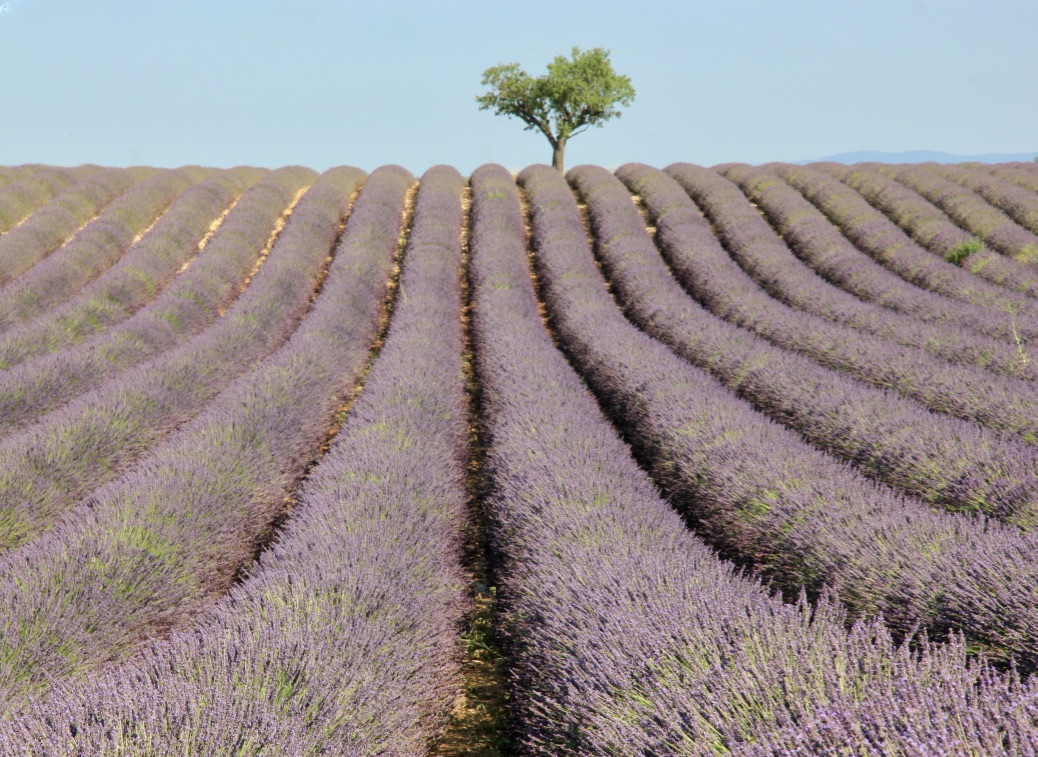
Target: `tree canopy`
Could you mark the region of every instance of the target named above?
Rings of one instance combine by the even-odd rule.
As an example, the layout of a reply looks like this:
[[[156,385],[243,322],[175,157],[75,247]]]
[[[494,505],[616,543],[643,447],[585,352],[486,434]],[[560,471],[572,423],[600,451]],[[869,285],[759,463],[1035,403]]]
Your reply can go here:
[[[620,107],[630,105],[636,96],[629,77],[617,74],[610,63],[608,50],[597,48],[583,51],[574,46],[570,59],[559,55],[549,64],[545,75],[533,78],[514,63],[499,65],[486,69],[483,73],[482,84],[491,90],[476,98],[481,110],[493,109],[496,115],[515,116],[526,123],[525,130],[538,130],[547,138],[553,149],[553,167],[563,171],[564,153],[567,140],[592,126],[601,127],[607,120],[621,116]]]

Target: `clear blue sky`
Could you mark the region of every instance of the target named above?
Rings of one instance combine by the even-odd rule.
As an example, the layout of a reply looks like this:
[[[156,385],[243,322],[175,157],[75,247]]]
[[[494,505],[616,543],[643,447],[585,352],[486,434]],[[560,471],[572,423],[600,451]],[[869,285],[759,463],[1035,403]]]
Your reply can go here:
[[[551,159],[544,137],[474,105],[483,68],[518,61],[530,74],[541,74],[549,59],[575,46],[610,48],[615,69],[631,77],[638,97],[622,118],[573,138],[566,162],[615,166],[633,159],[660,166],[679,160],[701,163],[808,159],[847,151],[931,149],[963,154],[1038,152],[1038,100],[1035,83],[1038,4],[1035,0],[621,0],[384,0],[367,2],[314,0],[0,0],[0,65],[5,73],[0,128],[0,163],[201,165],[356,165],[368,170],[395,162],[418,174],[435,163],[448,163],[467,173],[485,161],[515,168]]]

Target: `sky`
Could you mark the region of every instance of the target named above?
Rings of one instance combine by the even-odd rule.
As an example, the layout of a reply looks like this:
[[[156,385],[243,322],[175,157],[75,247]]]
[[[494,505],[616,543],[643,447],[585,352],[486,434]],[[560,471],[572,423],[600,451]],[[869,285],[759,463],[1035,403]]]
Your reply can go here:
[[[1038,152],[1038,99],[1035,85],[1038,2],[1031,0],[520,0],[342,0],[0,0],[0,70],[5,71],[0,119],[0,164],[278,166],[298,163],[320,170],[347,163],[368,170],[393,162],[416,174],[443,162],[465,173],[491,161],[513,169],[552,160],[548,141],[519,122],[477,108],[484,68],[514,61],[536,77],[553,57],[578,48],[606,47],[616,71],[630,77],[638,95],[621,117],[571,139],[566,164],[592,163],[612,167],[634,160],[651,164],[795,161],[860,150],[938,150],[961,154]]]

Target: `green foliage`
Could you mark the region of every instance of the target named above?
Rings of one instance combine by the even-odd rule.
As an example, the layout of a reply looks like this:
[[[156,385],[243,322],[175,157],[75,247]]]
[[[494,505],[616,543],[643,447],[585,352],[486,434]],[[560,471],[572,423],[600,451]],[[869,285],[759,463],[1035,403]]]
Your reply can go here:
[[[953,264],[958,265],[966,258],[973,254],[984,251],[984,244],[980,239],[972,238],[953,247],[945,253],[945,259]]]
[[[601,48],[583,51],[574,46],[570,59],[559,55],[547,66],[547,74],[535,78],[523,71],[516,62],[487,68],[483,73],[482,84],[491,89],[476,98],[481,110],[493,109],[496,115],[514,116],[525,122],[527,130],[536,129],[543,133],[554,148],[558,149],[569,138],[592,126],[601,127],[606,120],[621,116],[620,107],[629,105],[635,99],[635,91],[628,76],[617,75],[609,61],[609,51]]]
[[[1011,257],[1021,263],[1030,264],[1038,263],[1038,245],[1032,244],[1025,245]]]

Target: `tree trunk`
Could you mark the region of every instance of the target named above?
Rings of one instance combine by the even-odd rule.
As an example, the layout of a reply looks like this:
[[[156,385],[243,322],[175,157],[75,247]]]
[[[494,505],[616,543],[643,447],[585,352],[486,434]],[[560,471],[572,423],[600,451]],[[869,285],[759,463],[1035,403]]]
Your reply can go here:
[[[560,173],[564,173],[564,157],[566,142],[565,138],[553,143],[553,155],[552,164],[553,168],[557,169]]]

